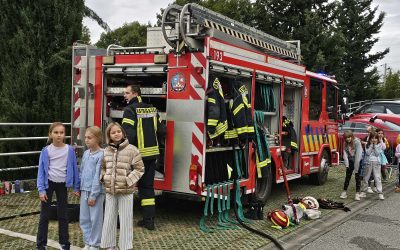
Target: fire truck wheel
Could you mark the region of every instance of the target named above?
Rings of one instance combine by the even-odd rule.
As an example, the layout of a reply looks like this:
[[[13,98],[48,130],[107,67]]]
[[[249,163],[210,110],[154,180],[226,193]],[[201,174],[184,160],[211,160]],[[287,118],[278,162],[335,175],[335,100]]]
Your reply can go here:
[[[313,184],[318,185],[322,185],[327,181],[329,169],[330,162],[329,155],[328,151],[323,151],[323,152],[320,164],[320,171],[317,173],[310,174],[310,182]]]
[[[269,197],[270,196],[272,187],[273,179],[272,165],[268,166],[265,167],[267,167],[266,176],[265,178],[257,178],[256,176],[256,183],[255,198],[259,201],[263,203],[265,203]]]

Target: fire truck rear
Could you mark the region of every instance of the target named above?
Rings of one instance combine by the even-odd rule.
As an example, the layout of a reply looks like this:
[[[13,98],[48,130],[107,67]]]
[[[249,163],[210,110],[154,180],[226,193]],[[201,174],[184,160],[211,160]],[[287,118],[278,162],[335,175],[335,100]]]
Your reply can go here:
[[[110,121],[121,121],[126,102],[123,97],[124,87],[128,84],[140,84],[143,102],[150,103],[157,108],[167,128],[166,138],[159,138],[161,154],[157,162],[158,172],[155,178],[155,188],[163,191],[196,198],[205,196],[207,186],[231,181],[233,172],[240,182],[243,194],[254,194],[257,199],[265,202],[271,191],[272,183],[283,182],[282,170],[290,181],[308,174],[314,184],[323,184],[327,179],[329,166],[338,163],[337,84],[334,79],[307,71],[301,64],[300,45],[298,41],[286,42],[195,4],[188,4],[184,6],[171,5],[164,11],[161,28],[148,28],[147,47],[123,47],[111,44],[107,49],[77,44],[73,47],[72,120],[72,140],[80,154],[84,149],[84,131],[87,126],[95,125],[104,129]],[[236,94],[245,88],[256,134],[254,138],[240,142],[223,134],[216,138],[210,139],[208,128],[208,89],[218,78],[228,112],[235,112],[228,107]],[[282,145],[285,118],[291,121],[293,148]],[[258,166],[260,153],[266,157],[262,175]],[[265,141],[263,149],[259,145],[259,138]],[[239,128],[233,128],[237,135]]]

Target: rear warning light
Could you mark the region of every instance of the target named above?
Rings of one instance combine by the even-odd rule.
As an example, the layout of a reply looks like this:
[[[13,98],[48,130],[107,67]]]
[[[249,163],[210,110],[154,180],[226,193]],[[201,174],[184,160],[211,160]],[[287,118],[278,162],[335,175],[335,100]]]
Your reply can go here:
[[[192,191],[196,192],[198,187],[197,185],[198,175],[197,173],[198,169],[197,165],[193,164],[190,166],[189,177],[189,189]]]

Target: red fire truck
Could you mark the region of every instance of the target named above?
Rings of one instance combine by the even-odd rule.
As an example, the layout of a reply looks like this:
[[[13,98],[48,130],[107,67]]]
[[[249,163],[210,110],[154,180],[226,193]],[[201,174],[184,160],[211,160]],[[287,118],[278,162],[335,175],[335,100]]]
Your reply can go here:
[[[232,166],[233,153],[241,149],[241,169],[243,173],[239,180],[243,193],[256,195],[259,200],[265,201],[270,194],[272,183],[284,182],[280,169],[284,170],[289,181],[307,175],[316,184],[322,185],[327,179],[329,166],[338,163],[337,82],[331,78],[307,71],[301,64],[300,43],[296,41],[284,41],[195,4],[188,4],[184,6],[171,5],[164,11],[161,28],[148,28],[147,47],[125,47],[111,45],[104,49],[78,44],[73,47],[72,120],[71,138],[79,153],[84,151],[84,130],[87,126],[96,125],[104,129],[110,121],[121,121],[124,106],[123,89],[129,83],[140,84],[143,101],[151,104],[157,108],[167,128],[166,138],[160,139],[161,156],[158,162],[158,170],[161,174],[155,177],[155,188],[167,192],[199,198],[206,196],[205,187],[216,182],[227,181],[228,166]],[[212,145],[207,135],[207,88],[215,77],[218,78],[225,93],[236,91],[237,83],[246,86],[253,116],[257,113],[262,115],[263,126],[267,134],[271,162],[265,177],[257,178],[255,149],[250,141],[239,148],[225,141]],[[297,134],[298,151],[293,153],[290,162],[284,167],[282,156],[287,149],[282,145],[282,120],[284,116],[290,119]],[[224,101],[229,102],[229,94]]]

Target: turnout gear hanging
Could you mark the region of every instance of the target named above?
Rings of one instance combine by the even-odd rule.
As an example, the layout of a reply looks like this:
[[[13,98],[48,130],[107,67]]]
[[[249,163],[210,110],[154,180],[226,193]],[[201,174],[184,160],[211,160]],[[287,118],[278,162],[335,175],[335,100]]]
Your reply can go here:
[[[255,141],[256,143],[256,155],[257,177],[260,178],[266,178],[267,173],[266,168],[270,166],[268,165],[271,163],[271,159],[269,147],[267,137],[267,133],[264,128],[263,126],[264,122],[264,113],[259,111],[255,111],[254,121],[256,130],[255,129],[256,135]]]
[[[219,79],[215,78],[212,84],[207,91],[207,131],[210,139],[213,139],[225,132],[227,129],[227,117],[224,100],[224,96],[222,88]]]
[[[286,117],[284,116],[283,115],[282,122],[282,131],[287,133],[284,135],[282,135],[282,145],[286,147],[288,149],[292,151],[298,151],[297,138],[296,131],[294,130],[294,126],[292,121]]]
[[[235,95],[234,99],[230,101],[229,106],[231,114],[233,121],[233,126],[239,140],[243,142],[249,139],[252,140],[254,137],[254,128],[252,118],[251,109],[251,105],[248,101],[248,96],[247,98],[248,93],[247,88],[243,85],[233,94]],[[235,134],[235,131],[230,133]],[[229,137],[234,138],[233,135]]]

